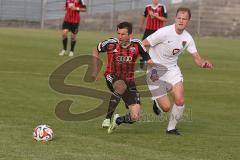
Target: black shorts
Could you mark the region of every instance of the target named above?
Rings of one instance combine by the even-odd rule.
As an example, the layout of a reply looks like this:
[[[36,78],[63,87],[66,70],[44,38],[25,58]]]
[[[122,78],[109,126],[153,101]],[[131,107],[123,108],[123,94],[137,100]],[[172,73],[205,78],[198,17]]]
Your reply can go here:
[[[149,35],[153,34],[156,30],[152,30],[146,29],[143,36],[142,40],[146,39]]]
[[[134,104],[140,104],[140,95],[136,88],[136,85],[134,81],[130,81],[130,82],[125,81],[126,85],[127,85],[127,89],[126,90],[122,96],[123,101],[125,102],[126,107],[127,107]],[[113,85],[113,83],[120,79],[113,77],[115,76],[109,75],[107,75],[112,77],[112,79],[110,78],[106,78],[106,83],[108,87],[111,92],[114,92]]]
[[[79,23],[74,23],[66,22],[64,21],[62,25],[62,29],[67,29],[73,33],[76,34],[78,33],[79,25]]]

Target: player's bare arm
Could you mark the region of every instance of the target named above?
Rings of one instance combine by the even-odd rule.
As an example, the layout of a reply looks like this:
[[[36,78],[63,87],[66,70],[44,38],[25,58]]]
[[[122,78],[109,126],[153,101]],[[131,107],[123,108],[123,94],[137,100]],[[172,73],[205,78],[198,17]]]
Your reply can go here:
[[[146,46],[146,48],[150,47],[150,44],[148,40],[146,39],[145,38],[142,42],[145,48]]]
[[[168,20],[164,17],[160,16],[157,14],[155,15],[154,16],[154,17],[161,21],[166,22]]]
[[[75,11],[84,12],[86,12],[87,9],[86,8],[82,8],[73,6],[70,8]]]
[[[145,26],[144,26],[146,18],[147,17],[142,16],[140,20],[140,32],[142,32],[143,31]]]
[[[213,68],[213,67],[212,63],[208,60],[206,60],[200,57],[202,56],[198,55],[200,54],[196,52],[197,53],[192,54],[192,57],[194,61],[199,67],[204,68]]]
[[[78,8],[78,11],[81,12],[86,12],[88,10],[85,8]]]
[[[99,54],[97,50],[97,48],[93,48],[92,53],[92,76],[91,74],[92,79],[96,80],[96,79],[98,72],[98,59],[99,55],[98,57]]]
[[[148,66],[149,64],[150,66],[151,67],[156,67],[157,65],[151,60],[153,59],[150,59],[146,61]]]

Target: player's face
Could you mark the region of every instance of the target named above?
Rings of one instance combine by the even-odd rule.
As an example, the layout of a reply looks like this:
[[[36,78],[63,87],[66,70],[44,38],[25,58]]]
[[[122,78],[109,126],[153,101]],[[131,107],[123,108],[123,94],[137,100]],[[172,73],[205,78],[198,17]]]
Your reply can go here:
[[[182,33],[185,28],[187,27],[189,20],[189,16],[188,12],[184,11],[179,11],[176,16],[175,23],[175,25],[177,33]]]
[[[118,36],[118,39],[120,43],[124,43],[129,42],[130,38],[131,38],[131,34],[128,33],[128,29],[125,28],[121,29],[118,28],[117,32]]]
[[[156,5],[159,3],[159,0],[152,0],[152,2],[155,6]]]

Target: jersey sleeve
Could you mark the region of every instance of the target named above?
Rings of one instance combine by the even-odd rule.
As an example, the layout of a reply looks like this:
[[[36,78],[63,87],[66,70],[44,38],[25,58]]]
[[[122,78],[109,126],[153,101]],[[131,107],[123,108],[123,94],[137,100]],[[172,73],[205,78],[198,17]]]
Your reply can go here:
[[[164,28],[160,28],[162,29],[159,29],[155,32],[146,38],[152,47],[158,44],[163,42],[165,38],[166,32]]]
[[[101,42],[97,45],[97,48],[98,52],[104,52],[108,51],[108,47],[109,48],[108,46],[111,44],[115,44],[114,45],[119,42],[118,41],[118,40],[114,38],[110,38],[106,40]]]
[[[162,6],[163,8],[162,12],[163,10],[162,16],[163,14],[163,17],[167,18],[167,10],[165,5]]]
[[[146,17],[148,16],[148,7],[145,7],[145,10],[143,16]]]
[[[80,1],[80,7],[82,8],[86,8],[86,4],[85,4],[84,0],[80,0],[79,3]]]
[[[145,62],[146,61],[148,60],[151,59],[149,53],[148,53],[146,48],[145,48],[140,40],[135,40],[136,44],[137,42],[139,53]]]
[[[192,54],[197,52],[196,46],[194,41],[192,37],[190,37],[190,41],[188,46],[187,47],[187,51]]]
[[[68,5],[67,0],[66,0],[65,5],[65,9],[67,9]]]

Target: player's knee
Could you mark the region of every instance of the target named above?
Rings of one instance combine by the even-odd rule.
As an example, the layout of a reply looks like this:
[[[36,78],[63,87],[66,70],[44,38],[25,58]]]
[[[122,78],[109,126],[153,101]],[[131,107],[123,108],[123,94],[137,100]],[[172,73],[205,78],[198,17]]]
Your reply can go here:
[[[167,106],[162,106],[161,108],[163,112],[169,112],[170,109],[170,105],[165,105]]]
[[[169,112],[171,106],[170,102],[166,101],[168,102],[160,103],[158,102],[159,107],[161,107],[162,111],[165,112]]]
[[[71,41],[76,41],[76,36],[72,36],[71,39]]]
[[[119,80],[117,81],[113,84],[114,90],[118,93],[122,95],[126,90],[127,88],[127,86],[123,80]]]
[[[63,38],[67,38],[68,32],[67,30],[63,30]]]
[[[177,99],[176,101],[175,99],[175,104],[178,106],[183,106],[184,104],[184,99]]]
[[[66,39],[67,37],[67,33],[63,33],[63,36],[62,34],[63,39]]]

